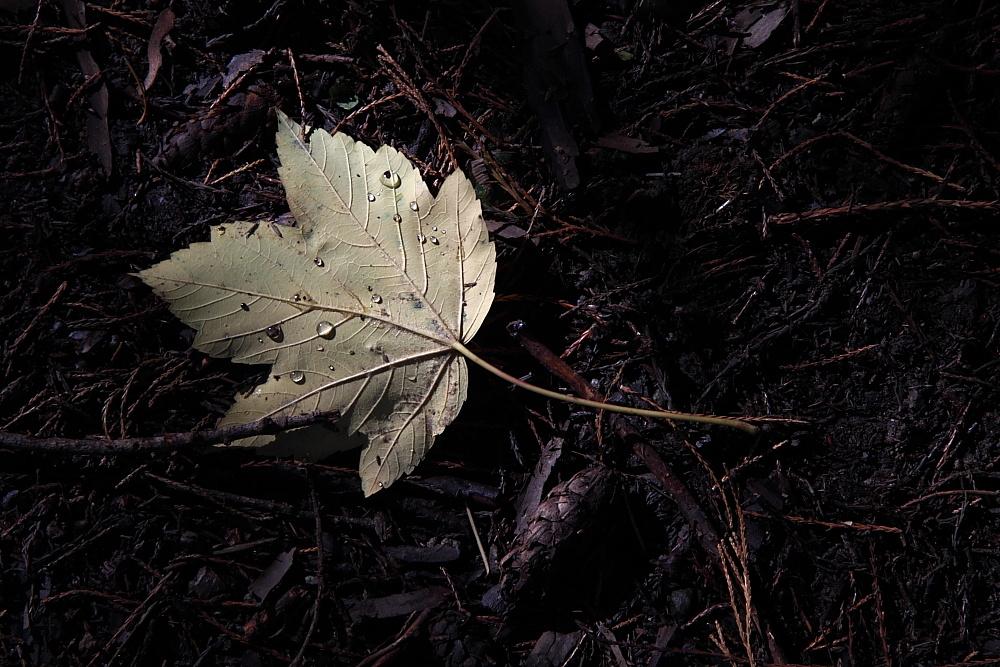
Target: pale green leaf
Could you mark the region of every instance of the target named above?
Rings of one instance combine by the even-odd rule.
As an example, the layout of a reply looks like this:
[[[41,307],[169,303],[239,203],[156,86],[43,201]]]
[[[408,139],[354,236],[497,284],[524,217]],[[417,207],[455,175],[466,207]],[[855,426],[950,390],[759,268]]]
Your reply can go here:
[[[495,272],[495,249],[488,236],[472,185],[460,171],[450,175],[433,198],[413,164],[388,145],[376,151],[343,135],[318,130],[303,144],[300,127],[279,112],[277,143],[281,161],[280,174],[297,227],[274,227],[243,222],[214,227],[209,242],[197,243],[138,275],[170,304],[171,311],[197,331],[194,346],[211,355],[249,364],[271,364],[269,379],[247,396],[240,396],[221,424],[245,423],[263,417],[339,409],[341,433],[314,426],[274,437],[266,436],[233,443],[313,459],[364,442],[360,471],[366,496],[389,485],[422,461],[437,434],[453,421],[466,397],[467,366],[452,346],[468,342],[481,325],[492,303]]]

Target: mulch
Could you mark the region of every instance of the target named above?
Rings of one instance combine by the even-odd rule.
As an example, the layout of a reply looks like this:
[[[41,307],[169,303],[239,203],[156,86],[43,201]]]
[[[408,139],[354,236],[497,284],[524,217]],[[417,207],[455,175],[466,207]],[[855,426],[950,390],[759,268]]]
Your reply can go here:
[[[0,662],[6,665],[814,665],[985,665],[1000,662],[998,402],[1000,101],[1000,7],[980,2],[779,0],[397,3],[380,1],[110,2],[3,0],[0,4],[0,227]],[[747,418],[761,429],[757,436],[730,429],[602,414],[527,394],[473,368],[466,406],[414,473],[368,499],[360,492],[357,451],[310,463],[237,451],[205,451],[233,397],[258,385],[267,372],[193,351],[192,335],[134,274],[235,219],[289,225],[273,142],[278,107],[299,121],[405,152],[434,189],[457,167],[474,179],[498,253],[497,300],[473,347],[488,361],[539,386],[622,404]],[[297,424],[250,424],[271,431]]]

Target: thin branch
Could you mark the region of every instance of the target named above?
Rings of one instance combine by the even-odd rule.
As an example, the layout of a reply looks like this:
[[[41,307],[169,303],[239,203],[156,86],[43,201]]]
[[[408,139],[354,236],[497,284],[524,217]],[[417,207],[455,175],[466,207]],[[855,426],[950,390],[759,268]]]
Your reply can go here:
[[[781,225],[802,222],[822,220],[846,216],[893,211],[954,209],[995,214],[1000,208],[998,201],[982,201],[950,200],[927,198],[918,198],[863,204],[855,204],[817,209],[808,211],[779,213],[769,217],[768,222]]]
[[[316,492],[311,477],[309,480],[311,505],[314,517],[314,532],[316,547],[316,579],[317,583],[309,627],[298,652],[292,661],[289,667],[297,667],[303,663],[305,653],[310,644],[318,625],[321,602],[325,592],[324,571],[324,548],[323,531],[320,508]]]
[[[245,424],[201,431],[167,434],[160,436],[114,440],[100,439],[38,438],[21,434],[0,432],[0,448],[15,451],[37,451],[76,454],[116,454],[161,452],[182,449],[195,449],[211,445],[226,443],[245,438],[278,433],[285,430],[302,427],[318,423],[333,423],[340,417],[336,410],[283,417],[268,417]]]

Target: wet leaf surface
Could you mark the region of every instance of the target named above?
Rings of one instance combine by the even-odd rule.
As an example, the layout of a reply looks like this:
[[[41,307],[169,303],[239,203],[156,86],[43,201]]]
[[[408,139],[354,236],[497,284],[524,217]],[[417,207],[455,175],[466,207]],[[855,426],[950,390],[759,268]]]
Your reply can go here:
[[[278,233],[252,222],[214,226],[211,240],[178,252],[168,260],[138,274],[170,305],[173,312],[197,330],[194,346],[211,355],[246,364],[270,364],[269,380],[238,400],[221,424],[241,424],[263,418],[339,409],[342,435],[318,426],[237,441],[233,444],[315,461],[352,446],[364,446],[360,471],[366,496],[384,488],[415,468],[464,403],[467,389],[467,362],[452,349],[453,342],[468,342],[481,325],[493,300],[495,257],[472,186],[462,172],[455,172],[432,198],[414,165],[388,145],[376,151],[343,135],[319,130],[304,144],[301,127],[279,112],[278,151],[283,165],[279,170],[297,226]]]

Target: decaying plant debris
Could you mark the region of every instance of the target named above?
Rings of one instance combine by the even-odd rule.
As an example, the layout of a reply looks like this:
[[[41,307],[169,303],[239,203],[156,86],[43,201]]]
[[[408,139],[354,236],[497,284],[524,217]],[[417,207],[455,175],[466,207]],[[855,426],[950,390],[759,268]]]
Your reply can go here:
[[[191,351],[191,336],[132,274],[235,220],[253,220],[279,235],[289,222],[271,145],[276,109],[376,145],[396,145],[436,186],[457,167],[473,177],[498,254],[497,300],[475,343],[508,372],[541,385],[634,405],[756,418],[760,439],[714,428],[661,424],[581,410],[519,393],[472,370],[468,404],[415,473],[369,500],[361,496],[355,452],[312,463],[177,449],[138,453],[0,450],[0,652],[10,664],[101,665],[156,664],[874,664],[979,665],[1000,658],[997,581],[997,336],[1000,326],[996,108],[999,9],[986,2],[579,2],[551,12],[530,0],[512,6],[477,3],[94,3],[0,2],[4,105],[0,127],[2,249],[0,430],[9,435],[112,441],[213,430],[235,394],[253,390],[263,373]],[[569,17],[573,43],[544,32]]]

